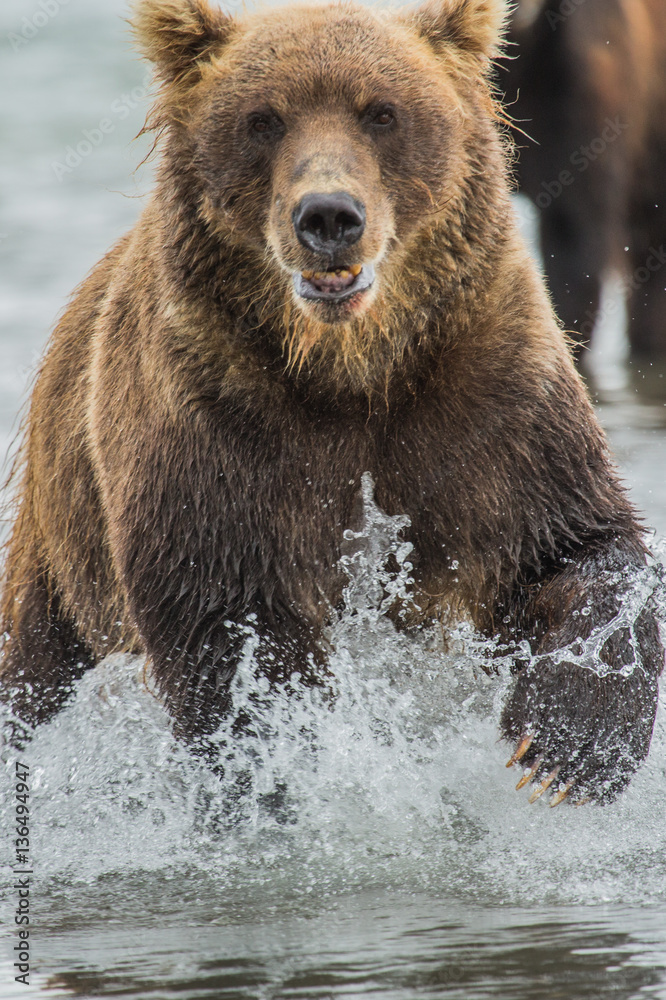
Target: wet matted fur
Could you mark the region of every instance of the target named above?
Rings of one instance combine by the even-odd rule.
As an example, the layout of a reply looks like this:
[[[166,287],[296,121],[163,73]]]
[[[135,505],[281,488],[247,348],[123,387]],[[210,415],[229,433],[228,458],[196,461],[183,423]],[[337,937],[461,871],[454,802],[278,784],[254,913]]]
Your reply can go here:
[[[500,0],[447,0],[404,14],[379,13],[349,3],[271,11],[236,21],[198,0],[143,0],[134,17],[139,43],[156,66],[162,87],[150,122],[163,149],[156,190],[137,223],[82,284],[54,334],[35,385],[15,482],[18,510],[7,554],[4,589],[2,683],[18,717],[30,725],[48,718],[64,703],[81,671],[115,649],[144,652],[179,733],[201,747],[229,708],[229,688],[249,620],[260,636],[256,662],[274,681],[298,672],[304,682],[320,683],[326,676],[325,628],[343,593],[339,561],[343,531],[353,523],[364,471],[372,473],[378,505],[390,515],[409,514],[415,581],[410,624],[466,615],[482,633],[545,655],[528,665],[516,659],[517,681],[501,718],[504,735],[523,743],[524,760],[603,800],[623,787],[649,749],[663,657],[653,613],[644,609],[631,635],[621,629],[603,646],[602,663],[579,664],[547,655],[613,619],[621,606],[627,575],[645,565],[639,525],[609,459],[607,447],[541,281],[517,231],[507,181],[507,143],[489,82],[505,9]],[[335,197],[341,191],[365,212],[363,234],[338,255],[310,250],[296,232],[295,213],[309,192]],[[340,305],[298,294],[298,275],[339,270],[331,283],[371,263],[375,282]]]

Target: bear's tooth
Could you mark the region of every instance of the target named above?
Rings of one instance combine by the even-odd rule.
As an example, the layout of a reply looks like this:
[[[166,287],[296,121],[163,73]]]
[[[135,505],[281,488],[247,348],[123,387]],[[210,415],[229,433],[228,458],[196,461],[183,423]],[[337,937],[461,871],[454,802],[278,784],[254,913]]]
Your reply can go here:
[[[315,272],[307,270],[309,271],[303,271],[302,273],[302,277],[306,280],[310,280],[314,277],[314,273]]]
[[[357,265],[350,266],[350,269],[352,276],[357,277],[360,273],[362,269],[362,265]]]
[[[350,272],[347,270],[342,269],[338,272],[340,277],[344,279],[346,279],[350,277]]]

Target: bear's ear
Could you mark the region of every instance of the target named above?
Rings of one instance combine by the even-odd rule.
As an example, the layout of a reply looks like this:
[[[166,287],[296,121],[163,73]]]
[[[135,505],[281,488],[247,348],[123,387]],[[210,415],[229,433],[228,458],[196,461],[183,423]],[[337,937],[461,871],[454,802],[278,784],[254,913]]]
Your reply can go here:
[[[407,22],[423,37],[427,39],[436,51],[441,51],[452,45],[486,62],[498,54],[503,38],[503,32],[508,16],[508,5],[506,0],[427,0],[424,4],[407,14]]]
[[[131,21],[141,51],[156,67],[163,80],[168,83],[180,80],[195,68],[197,61],[208,57],[229,38],[235,26],[235,21],[219,9],[211,8],[205,0],[139,0],[135,4]]]

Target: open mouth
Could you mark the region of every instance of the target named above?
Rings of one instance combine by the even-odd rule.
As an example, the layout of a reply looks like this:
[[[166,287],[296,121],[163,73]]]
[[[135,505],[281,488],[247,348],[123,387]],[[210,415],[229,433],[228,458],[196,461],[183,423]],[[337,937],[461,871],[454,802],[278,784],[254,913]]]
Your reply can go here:
[[[342,302],[370,288],[375,278],[375,271],[372,265],[355,265],[347,267],[341,267],[331,271],[323,272],[306,271],[293,273],[293,280],[296,293],[304,299],[320,301],[337,302]]]

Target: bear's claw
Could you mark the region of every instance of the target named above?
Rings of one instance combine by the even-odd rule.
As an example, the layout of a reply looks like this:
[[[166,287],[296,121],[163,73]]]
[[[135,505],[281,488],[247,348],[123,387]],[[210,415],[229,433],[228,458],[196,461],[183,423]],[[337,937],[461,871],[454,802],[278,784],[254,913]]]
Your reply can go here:
[[[575,782],[574,801],[589,797],[600,803],[611,802],[628,783],[648,753],[657,704],[658,672],[646,669],[645,661],[638,661],[626,670],[599,670],[574,662],[542,656],[520,672],[502,711],[501,730],[510,741],[523,772],[518,790],[534,780],[534,788],[559,767],[559,783],[554,790],[557,805],[568,796],[558,797],[558,789]],[[526,733],[534,737],[528,747]]]
[[[559,764],[548,774],[534,790],[529,799],[530,804],[534,802],[549,788],[560,772]],[[539,770],[543,768],[544,758],[539,756],[525,772],[517,784],[515,789],[519,790],[535,779]],[[527,752],[533,741],[533,736],[528,736],[523,738],[506,766],[509,767],[518,762]],[[552,809],[568,798],[575,782],[570,780],[558,790],[551,798],[549,804]],[[583,799],[579,804],[589,799]]]
[[[521,760],[523,756],[527,753],[534,739],[533,735],[526,735],[521,741],[514,753],[506,764],[507,769],[515,763]]]
[[[552,808],[557,806],[569,796],[570,792],[574,785],[574,781],[570,781],[557,792],[553,796],[550,800],[549,805]],[[581,801],[588,801],[585,799]]]
[[[550,772],[533,791],[529,799],[530,804],[534,802],[543,795],[543,794],[550,786],[556,778],[560,770],[560,766],[558,766]]]
[[[516,790],[520,790],[533,779],[543,762],[543,757],[539,757],[530,767],[530,769],[525,772],[523,776],[516,785]]]

